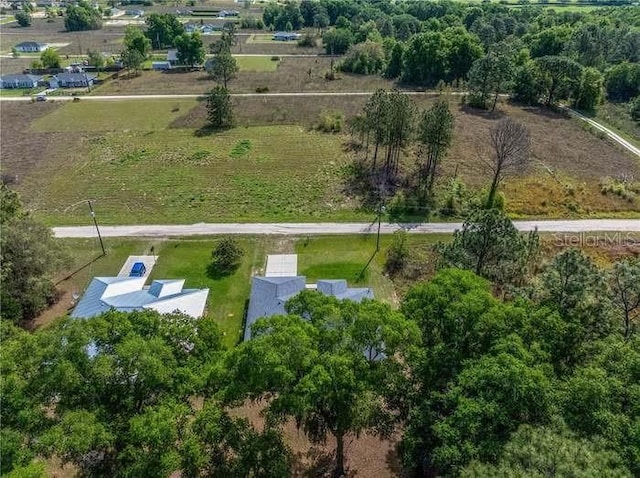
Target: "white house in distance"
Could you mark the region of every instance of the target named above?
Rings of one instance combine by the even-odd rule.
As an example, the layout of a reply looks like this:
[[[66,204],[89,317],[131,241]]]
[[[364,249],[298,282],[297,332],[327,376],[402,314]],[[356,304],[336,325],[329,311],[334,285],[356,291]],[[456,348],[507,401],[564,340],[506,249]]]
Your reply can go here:
[[[49,45],[45,43],[41,43],[34,41],[25,41],[15,45],[15,49],[19,52],[41,52],[47,49]]]
[[[178,311],[194,318],[200,318],[204,313],[208,295],[210,289],[184,289],[184,279],[170,280],[154,280],[150,286],[145,286],[146,277],[95,277],[71,314],[75,318],[90,318],[111,310],[130,312],[138,310],[151,309],[163,314]]]

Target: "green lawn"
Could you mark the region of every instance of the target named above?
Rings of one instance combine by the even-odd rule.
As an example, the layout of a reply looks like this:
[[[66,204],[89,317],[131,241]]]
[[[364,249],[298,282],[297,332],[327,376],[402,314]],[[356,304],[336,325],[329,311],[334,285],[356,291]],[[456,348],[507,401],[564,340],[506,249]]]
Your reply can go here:
[[[240,72],[267,72],[274,71],[278,68],[279,61],[273,61],[271,57],[259,56],[237,56],[236,59]]]
[[[346,279],[350,286],[368,286],[373,287],[376,298],[389,303],[396,304],[398,300],[393,283],[383,272],[386,258],[386,251],[392,240],[392,235],[381,235],[380,250],[374,257],[376,246],[376,234],[365,235],[331,236],[312,236],[300,239],[296,242],[295,251],[298,255],[298,273],[307,277],[308,282],[314,282],[320,279]],[[451,237],[446,235],[409,235],[407,240],[410,248],[420,248]],[[373,255],[373,258],[366,269],[367,264]]]
[[[171,100],[157,101],[151,100],[116,101],[67,103],[53,112],[31,123],[31,131],[40,132],[116,131],[124,131],[128,130],[141,131],[161,130],[167,127],[172,121],[186,113],[197,104],[197,100]]]
[[[165,125],[171,116],[169,102],[161,102],[163,115],[154,115],[139,102],[95,103],[79,103],[66,105],[36,122],[34,127],[41,131],[46,127],[56,130],[81,127],[89,131],[107,126],[123,130],[86,138],[70,147],[61,143],[49,160],[23,180],[20,189],[31,196],[30,206],[38,218],[55,225],[86,224],[87,218],[83,200],[92,198],[99,218],[102,224],[137,223],[258,222],[268,219],[273,221],[368,220],[371,215],[355,209],[341,192],[340,170],[349,159],[343,151],[340,137],[313,132],[298,126],[268,126],[237,128],[210,135],[199,135],[189,129],[169,129],[157,131],[142,131],[160,123]],[[110,120],[96,112],[93,119],[86,104],[110,115],[118,111],[114,106],[131,108],[131,117]],[[75,111],[87,117],[84,124],[76,118],[68,124],[63,123]],[[155,103],[147,106],[160,109]]]
[[[9,89],[0,89],[0,96],[12,96],[10,97],[18,96],[22,96],[36,94],[40,92],[45,90],[45,88],[35,88],[31,89],[15,88]]]

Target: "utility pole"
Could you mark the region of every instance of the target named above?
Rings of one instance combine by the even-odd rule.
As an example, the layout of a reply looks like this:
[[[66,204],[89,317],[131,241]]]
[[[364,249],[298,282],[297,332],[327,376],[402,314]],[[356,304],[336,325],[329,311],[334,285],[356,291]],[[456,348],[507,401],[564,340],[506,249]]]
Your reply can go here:
[[[90,210],[90,213],[93,219],[94,224],[97,232],[101,247],[103,256],[107,254],[106,253],[101,235],[99,229],[97,222],[95,213],[92,207],[91,201],[87,200],[88,205]]]

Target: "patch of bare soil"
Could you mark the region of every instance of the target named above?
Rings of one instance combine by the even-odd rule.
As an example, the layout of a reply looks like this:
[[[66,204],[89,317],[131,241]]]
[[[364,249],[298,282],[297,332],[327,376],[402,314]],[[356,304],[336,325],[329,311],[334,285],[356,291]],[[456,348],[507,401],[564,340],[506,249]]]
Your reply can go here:
[[[57,133],[35,133],[30,131],[30,125],[32,121],[51,112],[60,106],[60,103],[48,102],[4,102],[0,103],[0,148],[2,160],[2,176],[14,183],[20,183],[21,179],[42,161],[48,159],[47,152],[51,143],[58,141],[69,141],[69,135],[61,135]]]
[[[352,436],[347,439],[345,445],[345,452],[347,472],[347,477],[379,478],[403,477],[401,464],[396,452],[397,445],[401,435],[398,431],[390,439],[383,439],[367,433],[363,433],[358,437]],[[301,430],[297,429],[294,422],[290,421],[283,428],[285,440],[294,454],[294,477],[322,477],[330,475],[334,461],[335,449],[335,443],[334,439],[328,439],[326,443],[318,444],[311,443]],[[264,428],[264,418],[260,415],[265,406],[261,404],[248,403],[247,405],[229,411],[232,416],[247,418],[253,426],[260,430]]]

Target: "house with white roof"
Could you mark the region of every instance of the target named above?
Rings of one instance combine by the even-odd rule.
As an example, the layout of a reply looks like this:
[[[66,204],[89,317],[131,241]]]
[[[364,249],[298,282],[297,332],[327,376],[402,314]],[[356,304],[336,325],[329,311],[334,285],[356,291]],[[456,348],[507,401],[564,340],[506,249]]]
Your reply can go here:
[[[200,318],[204,313],[208,295],[210,289],[184,289],[184,279],[168,280],[154,280],[150,286],[145,286],[146,277],[95,277],[71,314],[75,318],[91,318],[111,310],[127,312],[147,309],[154,310],[163,314],[167,313],[180,312],[194,318]]]

